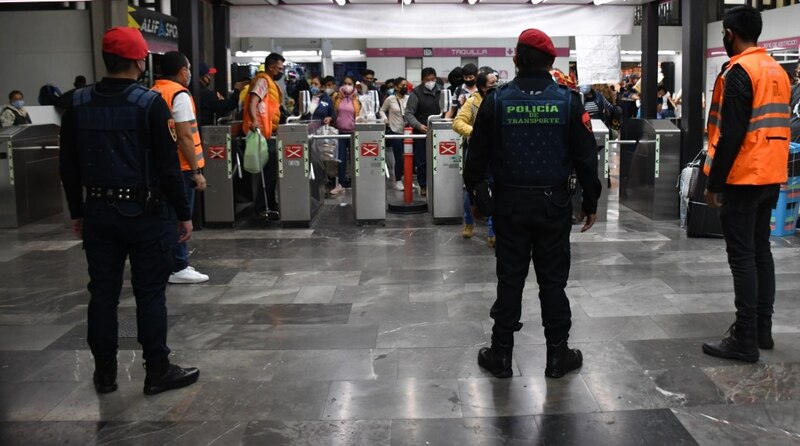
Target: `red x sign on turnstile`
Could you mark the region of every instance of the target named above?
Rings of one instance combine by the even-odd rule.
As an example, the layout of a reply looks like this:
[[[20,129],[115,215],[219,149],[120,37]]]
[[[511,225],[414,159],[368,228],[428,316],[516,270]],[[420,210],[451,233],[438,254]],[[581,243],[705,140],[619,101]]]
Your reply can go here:
[[[361,146],[360,153],[362,157],[379,157],[378,148],[378,143],[362,143]]]
[[[298,159],[303,158],[303,145],[288,145],[284,147],[284,157],[287,159]]]
[[[439,155],[457,155],[457,148],[456,141],[443,141],[439,143]]]
[[[226,146],[209,146],[208,153],[208,159],[220,159],[224,160],[226,157]]]

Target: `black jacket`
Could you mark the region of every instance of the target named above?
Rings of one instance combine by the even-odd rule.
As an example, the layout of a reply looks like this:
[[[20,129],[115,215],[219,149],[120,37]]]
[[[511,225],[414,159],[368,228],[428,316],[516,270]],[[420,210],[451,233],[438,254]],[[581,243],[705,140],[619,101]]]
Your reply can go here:
[[[203,87],[200,91],[200,109],[198,122],[200,126],[211,125],[215,125],[215,114],[217,119],[228,114],[236,109],[239,103],[239,90],[234,89],[227,99],[219,99],[217,92],[207,87]]]

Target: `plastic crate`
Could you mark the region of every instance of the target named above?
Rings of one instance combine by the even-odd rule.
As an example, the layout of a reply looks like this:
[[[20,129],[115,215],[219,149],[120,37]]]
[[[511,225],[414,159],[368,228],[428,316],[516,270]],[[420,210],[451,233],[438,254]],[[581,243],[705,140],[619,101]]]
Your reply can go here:
[[[789,177],[787,183],[781,185],[778,201],[775,209],[772,211],[770,223],[771,235],[776,236],[786,236],[795,234],[798,218],[798,211],[800,211],[800,176]]]

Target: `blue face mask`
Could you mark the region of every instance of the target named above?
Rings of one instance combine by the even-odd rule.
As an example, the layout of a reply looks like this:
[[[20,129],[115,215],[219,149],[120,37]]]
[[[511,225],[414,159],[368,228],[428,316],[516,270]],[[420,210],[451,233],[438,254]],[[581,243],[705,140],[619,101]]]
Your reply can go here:
[[[320,89],[312,86],[311,88],[310,86],[310,90],[309,90],[312,95],[317,95],[320,91]]]
[[[589,85],[581,85],[579,88],[580,92],[583,94],[588,94],[591,90],[591,86]]]
[[[24,105],[24,101],[22,100],[19,100],[11,102],[11,105],[17,109],[22,109]]]
[[[394,88],[390,88],[386,90],[386,94],[389,95],[393,95],[395,93],[395,89]]]

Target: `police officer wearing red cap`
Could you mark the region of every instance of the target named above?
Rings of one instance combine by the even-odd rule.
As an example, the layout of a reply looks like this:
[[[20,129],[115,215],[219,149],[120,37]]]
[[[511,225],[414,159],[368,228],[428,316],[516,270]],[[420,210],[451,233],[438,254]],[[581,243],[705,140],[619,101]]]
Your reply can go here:
[[[494,321],[490,348],[481,348],[477,363],[500,379],[512,376],[511,361],[515,332],[521,329],[521,301],[526,278],[532,259],[538,284],[547,349],[546,377],[558,378],[582,365],[582,352],[568,348],[567,341],[571,324],[570,305],[565,292],[570,266],[570,250],[569,239],[572,221],[570,174],[574,167],[583,190],[582,215],[582,232],[592,228],[601,186],[597,173],[597,155],[589,118],[577,93],[555,83],[550,75],[556,52],[551,40],[544,32],[529,28],[519,36],[514,62],[518,69],[517,77],[485,98],[478,112],[474,126],[464,172],[464,181],[474,200],[485,213],[492,211],[497,239],[496,249],[497,297],[490,314]],[[492,195],[484,182],[487,166],[491,171],[494,182]]]
[[[88,264],[90,301],[88,307],[88,342],[95,360],[94,385],[98,394],[116,391],[118,336],[117,310],[126,258],[130,259],[132,288],[136,300],[138,341],[142,345],[146,371],[144,393],[150,395],[192,384],[199,378],[197,368],[183,368],[170,363],[167,343],[167,313],[165,295],[167,279],[172,271],[172,248],[178,240],[188,240],[192,231],[191,215],[175,148],[176,136],[169,109],[161,96],[142,87],[137,81],[145,71],[146,44],[139,30],[134,28],[117,27],[107,30],[103,37],[102,54],[108,75],[95,85],[76,90],[70,107],[62,117],[60,161],[60,173],[71,217],[72,232],[82,240]],[[179,220],[176,228],[174,216]]]

